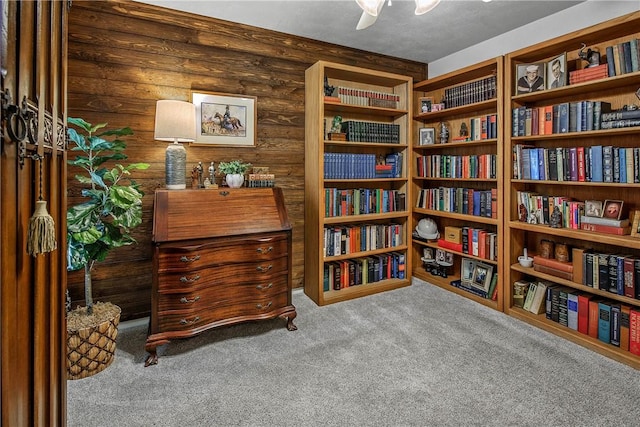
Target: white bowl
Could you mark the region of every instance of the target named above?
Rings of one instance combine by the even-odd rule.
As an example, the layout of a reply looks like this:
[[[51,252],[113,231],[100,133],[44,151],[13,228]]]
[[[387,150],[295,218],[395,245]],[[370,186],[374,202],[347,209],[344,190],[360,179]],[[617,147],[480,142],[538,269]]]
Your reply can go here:
[[[533,258],[531,257],[518,256],[518,260],[521,266],[529,268],[530,267],[532,267],[533,263]]]

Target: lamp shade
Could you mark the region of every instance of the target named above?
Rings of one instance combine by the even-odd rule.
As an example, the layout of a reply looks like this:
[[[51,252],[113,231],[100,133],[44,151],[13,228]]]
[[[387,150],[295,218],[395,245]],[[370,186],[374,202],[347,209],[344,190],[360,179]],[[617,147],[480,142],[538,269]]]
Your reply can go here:
[[[167,189],[186,189],[186,149],[178,142],[188,142],[196,140],[196,109],[194,104],[182,101],[170,100],[158,100],[156,105],[155,128],[154,139],[164,141],[174,141],[166,149],[165,163],[166,183]]]

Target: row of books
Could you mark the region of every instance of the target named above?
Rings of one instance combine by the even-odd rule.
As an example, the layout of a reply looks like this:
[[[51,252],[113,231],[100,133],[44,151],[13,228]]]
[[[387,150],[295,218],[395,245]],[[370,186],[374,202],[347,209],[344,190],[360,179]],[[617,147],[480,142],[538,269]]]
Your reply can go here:
[[[574,270],[579,270],[581,274],[576,277],[574,281],[593,288],[636,299],[640,299],[640,258],[626,254],[601,253],[588,249],[579,249],[574,251]]]
[[[355,142],[388,143],[400,144],[400,125],[391,123],[387,123],[349,120],[341,123],[341,131],[346,134],[346,141]]]
[[[471,118],[470,121],[470,130],[468,138],[469,141],[474,141],[497,138],[498,126],[498,118],[497,114],[492,114]]]
[[[598,80],[609,77],[608,68],[607,64],[602,64],[597,66],[580,69],[569,72],[569,84],[571,85],[585,82],[594,80]]]
[[[605,51],[607,60],[608,74],[610,76],[615,76],[635,72],[640,70],[640,39],[631,39],[631,40],[606,47]]]
[[[362,188],[351,189],[325,188],[325,217],[334,217],[380,213],[402,211],[406,211],[406,193],[395,190]]]
[[[488,100],[495,98],[497,93],[496,88],[496,76],[494,75],[488,77],[445,89],[443,101],[445,108],[452,108]]]
[[[420,189],[418,196],[416,207],[426,209],[464,214],[492,218],[497,218],[497,189],[493,188],[489,190],[481,190],[469,188],[455,187],[442,187]]]
[[[400,246],[403,244],[403,226],[400,224],[359,224],[361,225],[341,226],[328,226],[324,227],[323,241],[323,253],[325,257],[350,254],[360,252]]]
[[[493,273],[491,280],[491,283],[487,291],[482,290],[477,287],[474,287],[471,282],[460,279],[454,280],[450,282],[451,285],[465,291],[486,299],[497,300],[498,292],[497,286],[498,277],[498,273]]]
[[[570,288],[544,281],[519,281],[513,284],[519,287],[528,286],[523,308],[537,314],[545,313],[546,318],[576,331],[640,356],[640,310],[630,306],[595,296],[591,294],[580,292]],[[540,305],[542,300],[544,304]]]
[[[389,279],[405,279],[405,254],[400,252],[393,252],[391,253],[349,260],[336,261],[324,263],[323,272],[323,290],[326,292],[332,290],[338,291],[350,287],[370,284]]]
[[[441,155],[426,155],[417,157],[417,176],[427,178],[451,178],[474,179],[496,179],[497,173],[497,156],[493,154],[469,155]]]
[[[362,179],[387,178],[396,178],[402,176],[403,154],[400,152],[392,153],[381,159],[373,153],[342,153],[324,152],[324,179]],[[376,173],[376,166],[380,164],[390,165],[392,167],[380,171],[383,173]]]
[[[439,239],[437,243],[439,247],[478,257],[479,258],[497,261],[498,256],[497,233],[485,229],[465,226],[461,230],[461,242],[457,243],[443,239]]]
[[[400,94],[389,93],[378,91],[338,86],[334,91],[334,93],[342,103],[353,105],[377,107],[390,108],[397,108],[400,100]]]
[[[603,101],[598,101],[582,100],[584,101],[571,102],[535,107],[520,106],[512,109],[512,137],[524,136],[547,135],[562,133],[577,132],[624,127],[618,124],[618,120],[611,119],[603,120],[604,114],[611,112],[611,103]],[[604,120],[607,124],[603,125]]]
[[[275,174],[265,173],[252,173],[248,175],[248,179],[246,185],[251,188],[271,187],[275,187]]]
[[[640,147],[622,147],[607,145],[596,145],[589,147],[566,147],[544,148],[520,144],[515,144],[512,151],[513,155],[513,179],[586,182],[636,183],[640,183]]]

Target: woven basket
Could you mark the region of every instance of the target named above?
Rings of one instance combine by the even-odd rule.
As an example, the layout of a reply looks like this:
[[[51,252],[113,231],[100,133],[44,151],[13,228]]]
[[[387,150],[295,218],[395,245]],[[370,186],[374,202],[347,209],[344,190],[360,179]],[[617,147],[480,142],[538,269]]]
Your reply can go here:
[[[105,320],[95,326],[86,327],[76,330],[67,330],[67,379],[73,380],[85,378],[91,376],[100,372],[107,368],[113,361],[116,349],[116,339],[118,332],[118,326],[121,312],[120,308],[114,305],[117,309],[117,313],[113,318]]]

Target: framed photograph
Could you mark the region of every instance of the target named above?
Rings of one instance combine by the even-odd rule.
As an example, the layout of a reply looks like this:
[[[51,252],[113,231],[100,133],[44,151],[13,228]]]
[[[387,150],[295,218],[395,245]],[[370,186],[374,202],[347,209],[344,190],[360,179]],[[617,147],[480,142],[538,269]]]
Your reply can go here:
[[[461,281],[464,283],[472,283],[473,275],[475,267],[475,260],[467,258],[462,258],[461,263]]]
[[[517,65],[516,84],[516,94],[525,94],[540,91],[545,89],[545,71],[546,67],[544,62],[539,63],[523,64]]]
[[[553,89],[565,86],[567,83],[567,73],[566,71],[567,67],[566,52],[565,52],[547,63],[546,71],[547,81],[547,89]]]
[[[257,117],[256,112],[256,97],[212,92],[205,92],[191,91],[191,102],[195,104],[196,108],[197,136],[194,145],[239,146],[255,146]]]
[[[425,247],[424,249],[423,247],[423,258],[427,260],[433,260],[434,258],[434,252],[433,248],[429,247]]]
[[[640,210],[635,210],[633,213],[632,223],[631,236],[636,238],[640,238]]]
[[[623,205],[623,201],[619,200],[605,200],[604,205],[602,212],[602,218],[614,219],[618,220],[621,219]]]
[[[434,99],[433,97],[421,97],[419,98],[420,108],[420,113],[424,113],[431,112],[432,110],[432,106]]]
[[[487,292],[490,286],[494,268],[494,266],[492,265],[480,262],[477,262],[474,267],[471,285],[476,288],[485,292]]]
[[[419,145],[422,146],[427,145],[431,145],[435,144],[435,128],[431,127],[426,127],[428,128],[420,128],[419,131]]]
[[[597,217],[601,217],[602,215],[603,203],[602,201],[592,200],[585,200],[585,216]]]

